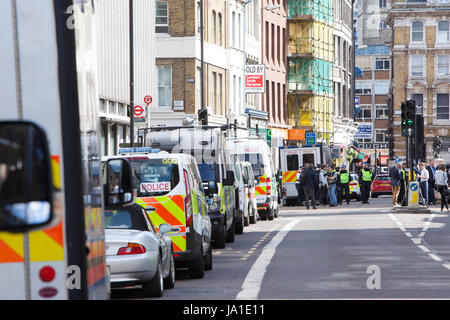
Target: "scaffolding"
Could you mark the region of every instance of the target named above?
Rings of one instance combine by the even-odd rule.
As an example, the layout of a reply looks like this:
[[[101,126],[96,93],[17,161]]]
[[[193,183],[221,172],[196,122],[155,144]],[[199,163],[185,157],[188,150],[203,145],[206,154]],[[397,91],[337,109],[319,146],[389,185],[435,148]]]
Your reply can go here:
[[[332,0],[288,0],[288,28],[289,32],[288,55],[288,96],[289,124],[294,127],[300,127],[314,131],[319,141],[328,144],[333,130],[333,83],[334,39],[332,9]]]

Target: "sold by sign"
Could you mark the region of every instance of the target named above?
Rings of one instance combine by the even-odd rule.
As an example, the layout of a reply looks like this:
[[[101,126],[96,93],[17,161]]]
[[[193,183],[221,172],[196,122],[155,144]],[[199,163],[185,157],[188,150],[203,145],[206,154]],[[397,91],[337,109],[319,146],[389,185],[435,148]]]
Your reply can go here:
[[[247,93],[265,93],[265,65],[254,65],[246,65],[245,70],[245,89]]]
[[[169,192],[171,189],[171,183],[169,182],[154,182],[150,183],[141,183],[140,186],[140,191],[141,193],[154,192]]]

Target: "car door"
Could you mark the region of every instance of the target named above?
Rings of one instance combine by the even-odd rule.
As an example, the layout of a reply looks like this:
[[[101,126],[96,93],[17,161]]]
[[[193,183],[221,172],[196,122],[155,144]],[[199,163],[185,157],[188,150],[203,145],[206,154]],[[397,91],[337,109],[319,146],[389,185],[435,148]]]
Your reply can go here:
[[[150,218],[142,207],[140,207],[143,214],[148,227],[148,231],[154,234],[157,239],[159,240],[159,244],[161,248],[162,255],[161,257],[164,273],[166,273],[168,267],[169,269],[170,267],[170,257],[169,255],[171,251],[169,247],[168,246],[169,241],[165,238],[165,235],[161,235],[155,228]]]

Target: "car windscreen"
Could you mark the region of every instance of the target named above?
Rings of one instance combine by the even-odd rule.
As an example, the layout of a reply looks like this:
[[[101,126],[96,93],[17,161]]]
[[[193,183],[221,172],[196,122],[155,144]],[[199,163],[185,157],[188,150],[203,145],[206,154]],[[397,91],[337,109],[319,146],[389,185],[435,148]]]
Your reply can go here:
[[[265,175],[265,169],[263,155],[258,153],[247,153],[245,154],[239,154],[238,157],[240,161],[244,162],[250,162],[252,167],[255,178],[261,176]]]
[[[375,181],[387,181],[391,180],[389,176],[377,176],[375,179]]]
[[[128,229],[135,230],[148,231],[148,227],[145,221],[145,217],[143,216],[143,212],[139,209],[133,206],[121,208],[115,211],[105,210],[105,229]]]
[[[215,164],[202,163],[198,163],[198,167],[202,181],[216,181],[216,175],[215,168]]]
[[[162,196],[167,194],[177,186],[180,180],[179,175],[178,161],[174,158],[140,159],[131,158],[130,161],[136,176],[138,192],[137,193],[138,197],[158,196]]]

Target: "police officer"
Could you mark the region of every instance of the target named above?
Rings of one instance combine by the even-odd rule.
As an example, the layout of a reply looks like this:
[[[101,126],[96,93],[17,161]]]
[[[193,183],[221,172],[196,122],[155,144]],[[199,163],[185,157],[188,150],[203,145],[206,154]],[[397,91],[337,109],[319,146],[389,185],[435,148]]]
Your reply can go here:
[[[345,165],[342,165],[338,176],[338,180],[337,182],[339,190],[338,197],[338,203],[341,204],[344,196],[344,190],[347,204],[351,203],[350,202],[350,198],[349,185],[350,176],[347,170],[346,169]]]
[[[370,189],[373,178],[373,175],[368,163],[364,163],[364,166],[360,173],[359,180],[361,191],[361,198],[362,204],[369,204]]]
[[[398,204],[403,206],[405,202],[404,199],[405,199],[406,189],[406,181],[407,181],[406,177],[405,164],[403,164],[400,170],[401,179],[400,184],[400,191],[398,196],[397,201]]]

